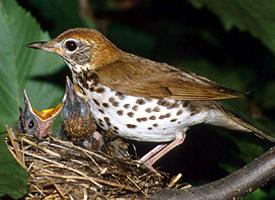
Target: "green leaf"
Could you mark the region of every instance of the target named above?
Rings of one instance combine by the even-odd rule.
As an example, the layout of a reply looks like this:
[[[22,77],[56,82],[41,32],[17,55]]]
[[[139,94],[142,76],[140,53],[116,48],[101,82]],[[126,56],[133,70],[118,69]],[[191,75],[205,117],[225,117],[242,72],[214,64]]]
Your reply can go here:
[[[49,39],[48,34],[42,32],[35,20],[28,13],[18,6],[15,0],[8,1],[0,1],[0,45],[1,43],[0,53],[0,130],[4,131],[4,125],[8,124],[13,127],[18,118],[18,107],[22,104],[23,94],[23,89],[26,88],[31,100],[33,106],[39,109],[55,105],[58,102],[60,102],[63,95],[63,91],[55,85],[45,81],[37,80],[37,77],[50,76],[62,68],[62,60],[51,54],[35,51],[25,47],[27,43],[38,40],[45,40]],[[27,172],[21,168],[9,153],[4,142],[5,134],[0,134],[0,196],[8,195],[13,198],[19,198],[26,194],[27,186]]]
[[[250,32],[253,36],[261,40],[262,43],[275,52],[275,22],[274,24],[275,16],[275,2],[272,0],[258,1],[260,0],[226,0],[222,1],[204,0],[189,0],[195,8],[200,8],[206,6],[214,13],[219,17],[223,24],[226,29],[228,30],[235,26],[241,30]]]
[[[51,75],[61,69],[62,65],[61,59],[49,53],[40,52],[26,48],[27,43],[38,40],[45,40],[49,39],[48,34],[42,32],[34,19],[30,15],[17,5],[15,1],[11,0],[12,1],[3,1],[0,5],[0,42],[1,46],[0,51],[0,114],[0,130],[3,130],[5,124],[13,125],[18,117],[18,108],[22,101],[22,97],[23,89],[26,88],[32,103],[36,107],[39,105],[38,109],[51,107],[60,100],[63,94],[60,88],[59,88],[54,85],[44,81],[39,81],[35,80],[35,77]]]
[[[27,181],[28,175],[26,171],[23,168],[19,167],[17,163],[9,153],[6,147],[5,138],[5,134],[1,133],[0,136],[0,189],[0,197],[5,195],[9,195],[11,197],[15,199],[17,199],[21,197],[25,194],[27,193]]]
[[[253,192],[253,193],[248,194],[248,196],[244,197],[244,200],[253,200],[266,199],[268,197],[267,193],[263,190],[259,188],[258,189]]]

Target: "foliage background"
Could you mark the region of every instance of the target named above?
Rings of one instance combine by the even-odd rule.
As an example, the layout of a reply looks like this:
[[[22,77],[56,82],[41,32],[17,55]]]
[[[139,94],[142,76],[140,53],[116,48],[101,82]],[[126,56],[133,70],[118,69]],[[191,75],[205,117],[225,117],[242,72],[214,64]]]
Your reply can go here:
[[[275,78],[275,5],[274,1],[245,0],[241,1],[235,0],[214,1],[208,0],[191,0],[187,1],[177,0],[168,1],[162,0],[46,0],[18,0],[0,1],[0,40],[1,44],[0,58],[6,58],[0,60],[0,104],[0,129],[4,131],[4,123],[14,126],[18,115],[17,108],[22,103],[22,90],[26,87],[34,107],[40,109],[53,106],[60,101],[63,94],[65,78],[70,73],[60,59],[52,55],[27,49],[23,46],[29,42],[48,38],[47,34],[43,33],[30,15],[35,18],[43,30],[49,32],[51,38],[69,28],[76,27],[85,27],[96,28],[102,32],[121,49],[152,59],[172,64],[205,76],[233,89],[250,92],[247,98],[241,100],[227,101],[223,103],[233,111],[274,136],[275,130]],[[189,131],[185,144],[176,149],[158,163],[161,169],[173,174],[183,172],[183,181],[196,185],[218,179],[241,167],[264,152],[272,145],[252,135],[206,126],[196,126]],[[275,199],[275,183],[270,184],[249,195],[246,199]],[[0,186],[5,184],[9,177],[15,177],[10,167],[2,168],[6,163],[5,159],[10,157],[5,152],[0,156]],[[26,190],[16,190],[16,185],[22,185],[20,181],[15,182],[12,189],[0,190],[0,195],[8,194],[15,198],[22,196]],[[15,176],[25,183],[26,185],[26,174],[21,171]],[[149,150],[153,145],[136,144],[138,149]],[[1,173],[9,174],[4,178]],[[15,162],[10,164],[15,168]],[[29,15],[23,9],[30,13]]]

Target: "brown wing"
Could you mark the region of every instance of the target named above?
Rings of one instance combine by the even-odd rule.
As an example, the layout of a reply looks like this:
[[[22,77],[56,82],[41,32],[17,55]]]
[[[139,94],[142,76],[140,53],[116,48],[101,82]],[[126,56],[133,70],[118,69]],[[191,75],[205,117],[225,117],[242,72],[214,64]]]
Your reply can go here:
[[[225,88],[203,77],[190,73],[179,70],[164,63],[159,63],[130,54],[125,53],[125,54],[115,61],[106,65],[101,66],[96,72],[101,83],[119,92],[130,95],[151,98],[162,98],[166,97],[181,100],[212,100],[223,99],[238,98],[239,94],[233,90]]]

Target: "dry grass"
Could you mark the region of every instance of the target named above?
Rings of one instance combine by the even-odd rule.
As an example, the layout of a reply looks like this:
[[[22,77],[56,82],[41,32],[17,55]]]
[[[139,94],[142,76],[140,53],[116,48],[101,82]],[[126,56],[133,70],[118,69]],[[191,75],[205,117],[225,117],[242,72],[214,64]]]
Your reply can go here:
[[[26,199],[118,199],[146,199],[152,194],[166,187],[175,187],[180,176],[176,176],[169,181],[166,175],[162,173],[158,175],[136,161],[129,158],[123,158],[98,152],[94,152],[87,150],[75,145],[69,141],[65,141],[51,137],[41,140],[35,138],[28,135],[15,135],[12,129],[7,128],[9,139],[8,148],[19,164],[29,172],[29,190]]]

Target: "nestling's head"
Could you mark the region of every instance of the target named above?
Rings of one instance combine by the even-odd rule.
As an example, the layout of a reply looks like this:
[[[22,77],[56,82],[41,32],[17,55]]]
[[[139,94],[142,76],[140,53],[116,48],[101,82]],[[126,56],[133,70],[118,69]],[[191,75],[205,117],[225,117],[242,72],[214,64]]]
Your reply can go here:
[[[96,69],[104,64],[111,62],[116,59],[119,55],[121,51],[104,36],[96,30],[91,29],[79,28],[70,29],[57,36],[57,37],[49,41],[33,42],[27,45],[28,47],[38,49],[49,51],[57,54],[62,57],[69,66],[73,73],[89,69],[95,70]]]

